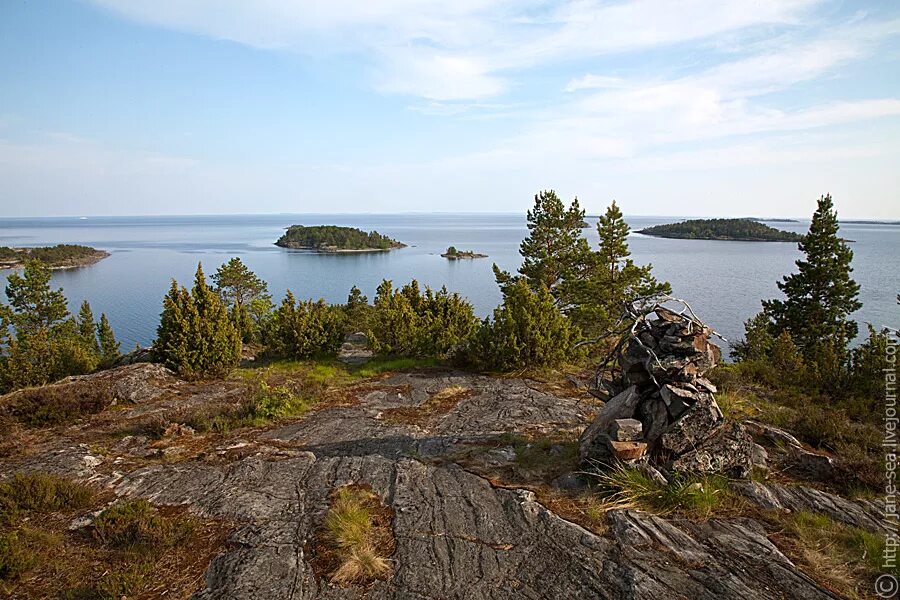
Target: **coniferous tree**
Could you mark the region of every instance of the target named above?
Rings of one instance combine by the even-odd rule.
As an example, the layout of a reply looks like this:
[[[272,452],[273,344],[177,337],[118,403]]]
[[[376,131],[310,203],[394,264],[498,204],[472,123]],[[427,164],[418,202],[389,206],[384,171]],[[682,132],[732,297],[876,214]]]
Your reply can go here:
[[[796,261],[798,272],[784,277],[778,284],[786,299],[763,301],[763,311],[771,319],[775,336],[786,330],[807,359],[814,359],[814,355],[835,353],[838,363],[847,359],[847,346],[857,335],[857,324],[848,317],[862,306],[858,299],[859,285],[851,278],[853,253],[846,241],[838,237],[839,225],[830,194],[820,198],[808,232],[797,245],[805,257]],[[829,350],[821,349],[823,342],[834,346]]]
[[[219,296],[207,285],[202,266],[198,264],[193,288],[190,292],[173,281],[169,292],[164,299],[163,310],[154,345],[154,353],[157,360],[188,378],[210,376],[223,376],[236,366],[240,360],[241,346],[240,334],[229,316],[226,308]]]
[[[598,218],[597,229],[600,241],[598,249],[590,254],[585,270],[586,275],[582,280],[574,282],[570,295],[577,300],[569,313],[574,322],[584,333],[592,336],[605,333],[622,313],[625,303],[637,297],[658,293],[670,293],[670,285],[666,282],[660,283],[652,276],[652,265],[637,266],[631,258],[627,240],[630,230],[617,204],[614,200],[604,215]]]
[[[67,376],[89,373],[97,368],[100,358],[93,330],[92,315],[88,304],[84,302],[77,318],[68,312],[66,299],[61,290],[53,290],[50,286],[50,270],[37,260],[27,263],[22,274],[14,273],[7,277],[8,284],[6,289],[9,304],[0,308],[0,390],[6,391],[27,386],[44,384]],[[86,325],[91,324],[89,335]]]
[[[517,279],[503,289],[504,298],[502,304],[494,310],[493,319],[485,319],[476,334],[469,351],[470,362],[482,369],[501,371],[511,371],[529,368],[555,367],[573,357],[572,348],[578,333],[571,327],[569,320],[559,311],[549,290],[544,285],[535,292],[523,279]]]
[[[288,290],[280,305],[274,313],[272,321],[272,332],[269,337],[269,351],[278,356],[297,358],[306,358],[318,355],[336,355],[344,339],[343,316],[339,308],[326,304],[321,298],[318,302],[306,301],[297,302],[292,292]]]
[[[520,245],[520,253],[524,259],[519,271],[533,290],[538,291],[543,286],[547,288],[555,300],[555,304],[564,311],[574,303],[571,294],[574,287],[573,282],[584,278],[590,250],[587,240],[582,235],[585,213],[575,198],[568,209],[553,189],[535,195],[533,208],[527,212],[529,235]],[[498,283],[503,287],[512,280],[512,276],[495,268]]]
[[[259,338],[258,316],[258,312],[262,305],[271,306],[271,298],[268,294],[267,284],[254,273],[238,258],[234,257],[220,267],[212,277],[216,290],[224,302],[235,325],[239,330],[244,341],[249,342]]]
[[[470,304],[456,293],[450,293],[444,288],[436,292],[426,286],[424,294],[416,280],[396,290],[392,286],[392,281],[386,280],[378,287],[370,321],[371,325],[368,335],[372,349],[381,354],[429,357],[444,359],[456,356],[463,350],[478,327],[478,321]]]
[[[97,338],[93,314],[89,303],[85,300],[81,305],[77,319],[77,323],[79,335],[86,348],[99,355],[100,349]]]
[[[66,300],[62,289],[54,290],[50,288],[51,270],[41,262],[36,260],[27,262],[21,276],[15,272],[7,277],[6,294],[9,300],[9,304],[15,312],[12,318],[15,326],[23,330],[34,330],[44,327],[51,327],[69,316]]]
[[[99,341],[99,346],[101,358],[101,365],[105,367],[110,367],[119,359],[120,355],[119,349],[120,345],[116,338],[105,313],[101,313],[100,321],[97,326],[97,337]]]

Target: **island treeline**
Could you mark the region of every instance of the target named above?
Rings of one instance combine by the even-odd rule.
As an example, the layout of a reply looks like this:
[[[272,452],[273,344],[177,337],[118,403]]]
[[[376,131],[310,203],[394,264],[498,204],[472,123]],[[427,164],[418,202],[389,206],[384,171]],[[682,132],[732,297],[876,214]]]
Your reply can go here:
[[[107,252],[83,245],[65,244],[61,244],[49,247],[0,247],[0,268],[8,269],[22,266],[29,260],[38,260],[50,268],[63,268],[90,265],[110,255]]]
[[[294,249],[309,249],[323,252],[344,251],[365,251],[369,250],[382,251],[403,247],[403,244],[376,231],[366,232],[356,228],[330,225],[314,226],[292,225],[286,231],[276,242],[277,246]]]
[[[681,239],[722,240],[749,241],[779,241],[796,242],[800,240],[802,236],[796,233],[780,230],[761,223],[757,220],[743,219],[700,219],[688,220],[677,223],[657,225],[639,230],[641,234],[658,237]]]

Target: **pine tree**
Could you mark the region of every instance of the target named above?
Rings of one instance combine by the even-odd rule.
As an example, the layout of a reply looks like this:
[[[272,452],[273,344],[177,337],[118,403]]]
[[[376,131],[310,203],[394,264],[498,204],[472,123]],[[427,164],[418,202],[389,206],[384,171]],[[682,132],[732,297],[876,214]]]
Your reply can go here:
[[[5,391],[22,387],[43,384],[71,375],[85,374],[95,370],[101,360],[93,325],[93,317],[89,304],[83,303],[77,317],[72,317],[67,308],[67,301],[61,290],[53,290],[50,286],[50,270],[40,262],[34,261],[27,263],[23,274],[13,273],[7,277],[8,284],[6,290],[10,303],[0,309],[0,390]]]
[[[36,260],[26,262],[22,276],[15,272],[7,277],[6,294],[14,311],[13,324],[23,330],[34,330],[55,325],[69,316],[66,300],[62,289],[54,290],[50,288],[51,270],[41,262]]]
[[[259,307],[258,300],[268,300],[270,305],[271,300],[266,283],[244,265],[240,258],[234,257],[220,267],[212,277],[216,291],[221,297],[224,302],[235,325],[239,330],[244,341],[251,342],[260,335],[254,319],[253,309]]]
[[[570,306],[573,300],[569,294],[573,286],[561,284],[578,280],[583,277],[590,250],[587,241],[582,234],[585,214],[576,197],[567,209],[554,190],[540,192],[534,198],[534,206],[527,214],[529,234],[519,247],[524,261],[519,271],[533,290],[538,291],[542,286],[546,287],[554,298],[557,306],[564,310]],[[501,288],[510,282],[512,276],[494,269]]]
[[[622,313],[625,303],[637,297],[658,293],[670,293],[670,286],[667,282],[660,283],[652,276],[652,265],[638,266],[633,262],[627,240],[630,230],[617,204],[614,200],[604,215],[598,218],[597,229],[600,240],[598,249],[590,255],[585,270],[586,275],[580,280],[574,280],[570,294],[576,301],[569,313],[575,324],[587,335],[594,336],[605,333]]]
[[[838,237],[839,225],[836,212],[833,207],[831,195],[820,197],[808,232],[797,246],[806,257],[796,261],[798,272],[784,277],[777,287],[785,294],[785,299],[763,301],[763,311],[773,322],[773,333],[776,337],[783,331],[787,331],[808,360],[821,353],[818,347],[826,341],[833,346],[826,354],[833,351],[840,363],[847,359],[847,346],[856,336],[858,327],[848,316],[862,306],[858,299],[859,285],[851,278],[853,253],[846,241]]]
[[[99,356],[100,354],[100,347],[98,343],[95,327],[94,317],[89,303],[85,300],[81,305],[77,319],[77,323],[79,335],[86,348]]]
[[[120,358],[119,343],[116,339],[107,317],[105,313],[102,313],[99,324],[97,326],[97,337],[99,340],[99,346],[101,358],[101,365],[104,367],[110,367]]]

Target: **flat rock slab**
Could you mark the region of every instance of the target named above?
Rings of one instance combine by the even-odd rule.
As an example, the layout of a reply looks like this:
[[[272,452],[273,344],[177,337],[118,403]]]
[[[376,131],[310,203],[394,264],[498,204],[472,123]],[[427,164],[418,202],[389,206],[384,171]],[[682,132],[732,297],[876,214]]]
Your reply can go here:
[[[611,512],[612,537],[600,537],[554,514],[538,503],[530,492],[492,487],[487,481],[454,465],[434,467],[410,458],[392,460],[379,456],[319,458],[308,452],[295,458],[272,462],[255,456],[223,467],[196,462],[144,468],[127,476],[113,487],[118,495],[144,497],[158,504],[188,505],[201,515],[231,519],[241,524],[231,538],[231,548],[214,560],[207,573],[205,589],[195,594],[197,599],[243,599],[360,598],[361,588],[337,588],[316,577],[310,566],[310,542],[327,512],[329,494],[334,488],[352,482],[368,484],[395,513],[393,532],[398,546],[392,558],[396,571],[387,582],[378,581],[367,591],[368,598],[594,598],[801,599],[835,598],[796,569],[753,522],[675,523],[634,511]]]

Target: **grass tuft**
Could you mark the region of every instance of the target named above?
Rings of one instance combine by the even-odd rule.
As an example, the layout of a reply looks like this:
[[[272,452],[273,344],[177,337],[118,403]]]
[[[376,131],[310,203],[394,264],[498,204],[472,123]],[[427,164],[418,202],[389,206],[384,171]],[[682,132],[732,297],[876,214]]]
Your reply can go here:
[[[622,508],[639,509],[662,515],[678,514],[684,516],[705,519],[725,509],[734,508],[740,503],[740,499],[727,489],[727,478],[719,476],[710,476],[704,477],[679,475],[673,481],[664,483],[656,481],[641,470],[620,465],[610,469],[593,473],[600,488],[600,494],[612,508]]]
[[[389,510],[381,504],[377,496],[368,488],[356,485],[340,487],[333,495],[331,507],[324,521],[325,555],[329,564],[328,578],[337,585],[364,584],[377,579],[386,579],[393,570],[389,557],[394,552],[394,542],[390,527],[391,514]]]

